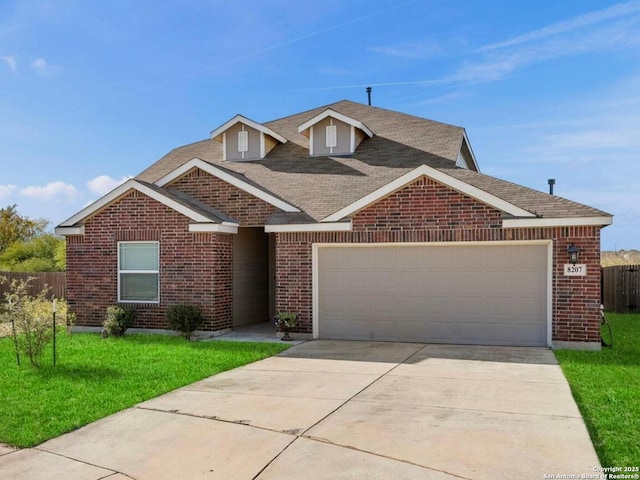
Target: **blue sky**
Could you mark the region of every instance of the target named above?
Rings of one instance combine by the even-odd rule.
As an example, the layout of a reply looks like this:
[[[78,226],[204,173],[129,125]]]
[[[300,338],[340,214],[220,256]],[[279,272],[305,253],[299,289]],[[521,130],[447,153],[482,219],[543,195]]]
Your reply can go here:
[[[603,250],[640,248],[640,1],[620,3],[601,1],[399,1],[357,0],[289,1],[169,1],[0,0],[0,207],[16,203],[21,214],[50,220],[53,227],[130,176],[136,175],[174,147],[207,138],[209,132],[239,112],[260,123],[343,99],[366,102],[365,86],[372,85],[374,105],[465,127],[482,172],[544,191],[549,177],[556,179],[556,194],[614,213],[614,225],[603,230]]]

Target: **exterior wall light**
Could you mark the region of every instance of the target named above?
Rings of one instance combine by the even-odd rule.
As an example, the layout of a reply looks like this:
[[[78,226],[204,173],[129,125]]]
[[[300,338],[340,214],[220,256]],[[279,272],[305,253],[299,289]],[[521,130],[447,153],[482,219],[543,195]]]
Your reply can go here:
[[[579,253],[582,251],[578,248],[572,243],[568,247],[567,251],[569,258],[570,263],[574,265],[578,262]]]

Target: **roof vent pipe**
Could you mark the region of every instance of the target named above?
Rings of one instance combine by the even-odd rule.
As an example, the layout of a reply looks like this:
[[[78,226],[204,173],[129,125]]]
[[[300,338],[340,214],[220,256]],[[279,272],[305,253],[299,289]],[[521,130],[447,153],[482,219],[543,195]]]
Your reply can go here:
[[[552,195],[554,194],[554,191],[555,179],[548,179],[549,189],[549,194]]]
[[[368,86],[370,87],[366,87],[366,90],[368,98],[368,105],[371,106],[371,97],[372,87]]]

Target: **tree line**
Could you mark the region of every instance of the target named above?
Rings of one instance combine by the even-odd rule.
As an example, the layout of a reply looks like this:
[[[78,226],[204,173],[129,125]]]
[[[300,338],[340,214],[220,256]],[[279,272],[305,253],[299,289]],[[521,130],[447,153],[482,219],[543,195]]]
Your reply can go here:
[[[66,250],[64,238],[47,232],[49,222],[44,219],[33,219],[19,214],[16,204],[0,209],[0,271],[29,272],[43,272],[64,271],[66,267]]]

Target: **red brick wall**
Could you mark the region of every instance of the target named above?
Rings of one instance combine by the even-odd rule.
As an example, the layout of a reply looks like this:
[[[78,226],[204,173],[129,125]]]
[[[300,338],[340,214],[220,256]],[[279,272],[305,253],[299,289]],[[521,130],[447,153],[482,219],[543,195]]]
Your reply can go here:
[[[69,236],[67,243],[67,294],[70,305],[77,316],[77,326],[101,326],[106,307],[117,302],[117,242],[131,240],[160,241],[160,304],[134,304],[139,315],[135,327],[156,328],[166,328],[165,310],[167,306],[178,303],[187,303],[201,306],[206,319],[203,330],[215,330],[231,327],[231,278],[232,236],[227,234],[201,233],[188,232],[188,219],[175,211],[137,191],[133,191],[117,202],[106,208],[86,222],[84,236]]]
[[[553,241],[554,262],[553,283],[553,312],[552,335],[554,341],[599,341],[600,267],[600,227],[582,227],[501,229],[500,212],[427,179],[423,178],[353,215],[353,232],[287,233],[279,233],[276,237],[276,307],[278,311],[299,312],[301,320],[299,332],[312,333],[312,243],[442,242],[469,241],[537,240],[545,239]],[[582,250],[579,262],[588,265],[587,277],[564,277],[563,266],[567,261],[566,249],[571,242]],[[446,208],[447,202],[451,202],[451,208]],[[410,217],[414,223],[407,222]]]
[[[369,230],[416,230],[416,225],[421,229],[435,229],[439,230],[454,229],[462,226],[466,229],[481,228],[501,228],[501,212],[489,206],[448,188],[426,177],[422,177],[398,191],[382,199],[375,204],[357,213],[353,218],[353,227],[354,231]]]
[[[225,213],[240,223],[242,227],[249,227],[264,226],[269,216],[278,209],[266,202],[242,190],[199,169],[196,168],[173,182],[168,186],[183,192],[204,203]]]

